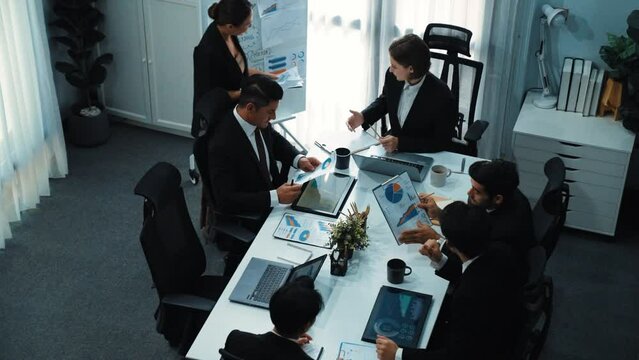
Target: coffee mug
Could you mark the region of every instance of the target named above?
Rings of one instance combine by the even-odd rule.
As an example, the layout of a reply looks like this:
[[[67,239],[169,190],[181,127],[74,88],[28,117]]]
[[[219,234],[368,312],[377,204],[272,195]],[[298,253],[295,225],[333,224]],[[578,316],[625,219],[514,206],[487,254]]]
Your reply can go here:
[[[336,157],[336,161],[335,168],[338,169],[342,170],[349,169],[349,162],[351,153],[349,149],[347,148],[340,147],[340,148],[335,149]]]
[[[404,277],[410,275],[412,272],[412,268],[406,265],[406,263],[400,259],[396,258],[388,261],[387,264],[387,280],[391,283],[395,284],[399,284],[404,281]],[[408,272],[405,271],[408,270]]]
[[[442,165],[435,165],[431,167],[430,176],[430,181],[432,186],[437,187],[442,187],[445,185],[447,177],[451,176],[451,170]]]

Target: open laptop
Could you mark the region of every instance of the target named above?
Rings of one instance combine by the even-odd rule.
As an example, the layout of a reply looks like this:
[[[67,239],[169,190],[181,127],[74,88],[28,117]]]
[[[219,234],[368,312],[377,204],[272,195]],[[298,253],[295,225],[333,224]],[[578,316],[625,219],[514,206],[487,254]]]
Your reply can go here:
[[[395,154],[375,155],[368,155],[352,154],[353,158],[360,170],[369,171],[389,175],[398,175],[407,171],[409,178],[413,181],[420,182],[424,180],[427,175],[429,170],[433,163],[433,159],[430,157],[409,153],[393,153]]]
[[[269,301],[274,292],[283,285],[299,277],[308,276],[314,280],[317,276],[327,256],[323,255],[298,266],[294,267],[288,264],[253,257],[250,261],[241,277],[230,296],[230,301],[269,309]]]

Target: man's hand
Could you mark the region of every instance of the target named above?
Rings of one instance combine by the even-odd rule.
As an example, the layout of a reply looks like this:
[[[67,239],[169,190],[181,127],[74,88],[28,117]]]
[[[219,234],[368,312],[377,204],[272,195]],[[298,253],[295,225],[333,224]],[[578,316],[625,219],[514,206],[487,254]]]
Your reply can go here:
[[[301,345],[305,345],[309,343],[313,340],[311,336],[309,334],[305,333],[304,333],[296,340],[297,344]]]
[[[436,203],[431,196],[420,192],[419,196],[420,202],[417,206],[427,211],[429,217],[433,220],[438,220],[442,210],[438,207]]]
[[[348,118],[347,122],[347,126],[350,131],[355,131],[356,128],[360,126],[364,123],[364,119],[362,114],[359,112],[352,110],[348,110],[350,111],[352,115]]]
[[[417,228],[403,231],[400,235],[399,241],[406,244],[423,244],[429,239],[438,239],[441,237],[431,227],[418,221],[417,224]]]
[[[290,204],[294,202],[299,196],[301,192],[302,185],[297,184],[293,185],[286,183],[276,189],[277,194],[278,198],[278,202],[281,204]]]
[[[433,239],[428,239],[422,246],[419,251],[422,255],[429,257],[433,262],[438,263],[442,260],[442,254],[439,243]]]
[[[397,151],[399,141],[397,137],[390,135],[386,135],[388,136],[384,136],[379,139],[380,144],[382,145],[386,152],[393,152]]]
[[[321,163],[317,158],[313,157],[302,157],[298,162],[298,168],[306,172],[309,172],[315,170],[315,168],[321,164]]]
[[[379,360],[394,360],[398,347],[398,346],[395,342],[384,336],[378,335],[376,341],[376,348],[377,356]]]

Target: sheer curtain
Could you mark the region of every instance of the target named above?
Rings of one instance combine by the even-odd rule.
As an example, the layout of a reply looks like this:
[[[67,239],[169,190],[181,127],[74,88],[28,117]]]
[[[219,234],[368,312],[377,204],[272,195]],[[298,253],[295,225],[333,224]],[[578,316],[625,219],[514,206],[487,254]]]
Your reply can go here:
[[[37,206],[40,196],[49,194],[49,177],[64,177],[68,171],[66,154],[57,99],[54,87],[42,3],[38,0],[1,0],[0,5],[0,248],[4,248],[6,239],[11,237],[9,222],[20,220],[20,211]]]

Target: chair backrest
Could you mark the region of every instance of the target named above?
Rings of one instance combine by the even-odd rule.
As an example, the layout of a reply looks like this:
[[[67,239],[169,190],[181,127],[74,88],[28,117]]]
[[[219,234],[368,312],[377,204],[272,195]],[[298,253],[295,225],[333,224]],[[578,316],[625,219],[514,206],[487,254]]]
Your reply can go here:
[[[222,355],[221,360],[245,360],[241,358],[230,353],[226,350],[220,347],[219,352]]]
[[[550,258],[555,248],[561,231],[564,225],[569,203],[570,193],[569,185],[565,183],[566,168],[560,157],[555,157],[545,162],[544,171],[548,180],[544,189],[533,210],[533,221],[536,241],[545,248],[547,257]]]
[[[200,137],[206,134],[210,127],[215,127],[215,120],[218,116],[234,106],[235,102],[231,99],[226,91],[221,88],[215,88],[203,94],[194,104],[193,119],[191,133],[194,138]]]
[[[197,280],[204,271],[206,266],[205,254],[189,215],[181,183],[181,177],[179,171],[171,164],[164,162],[159,162],[146,172],[135,188],[135,194],[145,197],[144,207],[145,217],[140,237],[140,241],[157,291],[160,298],[169,293],[188,293],[192,291]]]
[[[439,74],[440,79],[448,84],[454,97],[458,100],[458,120],[453,137],[460,141],[464,140],[465,129],[469,128],[474,123],[476,106],[483,69],[483,63],[465,58],[460,58],[459,53],[470,57],[470,41],[473,34],[470,30],[453,25],[432,23],[427,26],[423,38],[431,50],[431,70],[435,75]],[[447,53],[438,52],[434,50],[443,50]]]

